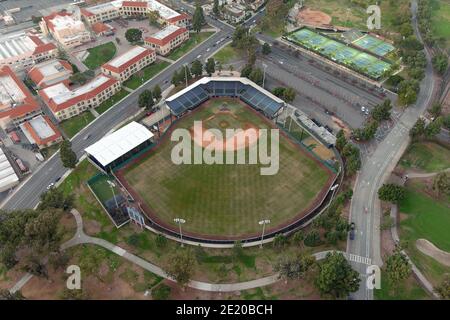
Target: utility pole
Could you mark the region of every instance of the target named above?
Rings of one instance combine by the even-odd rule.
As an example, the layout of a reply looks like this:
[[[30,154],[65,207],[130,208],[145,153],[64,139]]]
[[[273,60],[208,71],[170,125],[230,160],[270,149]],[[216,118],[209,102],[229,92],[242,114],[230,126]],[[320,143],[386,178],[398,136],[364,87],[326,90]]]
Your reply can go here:
[[[183,240],[182,229],[181,225],[185,223],[187,221],[181,218],[175,218],[174,221],[176,223],[179,225],[179,229],[181,242],[181,247],[185,246],[184,245]]]
[[[118,204],[115,194],[114,189],[116,186],[112,181],[108,180],[107,181],[107,182],[111,188],[114,200],[115,200],[116,206],[118,210],[119,208]]]
[[[266,219],[259,221],[259,225],[262,225],[262,231],[260,247],[262,250],[263,245],[263,241],[265,229],[265,225],[270,223],[270,220],[269,219]]]
[[[264,69],[263,74],[263,83],[262,87],[265,88],[265,76],[266,72],[267,64],[264,63],[262,64]]]

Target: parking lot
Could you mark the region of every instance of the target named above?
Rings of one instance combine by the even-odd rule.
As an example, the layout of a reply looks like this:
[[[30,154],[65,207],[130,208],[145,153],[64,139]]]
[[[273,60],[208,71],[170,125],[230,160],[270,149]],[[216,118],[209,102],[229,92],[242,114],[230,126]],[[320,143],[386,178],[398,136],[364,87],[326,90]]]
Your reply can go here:
[[[41,16],[40,10],[48,8],[54,6],[74,2],[69,0],[32,0],[34,1],[26,0],[8,0],[0,2],[0,10],[2,14],[6,10],[18,8],[22,9],[18,12],[12,14],[17,23],[21,23],[26,21],[30,21],[32,16]]]

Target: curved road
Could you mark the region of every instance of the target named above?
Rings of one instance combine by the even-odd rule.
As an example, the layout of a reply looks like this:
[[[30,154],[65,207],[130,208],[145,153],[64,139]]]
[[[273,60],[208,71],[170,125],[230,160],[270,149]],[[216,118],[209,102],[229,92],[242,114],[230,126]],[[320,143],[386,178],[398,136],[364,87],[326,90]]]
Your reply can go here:
[[[409,143],[409,131],[418,119],[431,103],[435,84],[430,54],[425,49],[427,64],[425,76],[420,85],[420,92],[416,103],[408,107],[390,132],[378,146],[371,156],[364,160],[355,184],[350,213],[350,220],[356,224],[356,236],[354,241],[348,241],[347,252],[353,254],[372,259],[372,263],[382,266],[382,261],[380,247],[380,232],[379,225],[381,217],[380,210],[380,202],[377,195],[378,189],[393,170]],[[366,267],[354,264],[354,268],[360,272],[362,280],[360,290],[354,294],[353,298],[364,300],[373,299],[373,291],[366,288],[365,281]],[[417,1],[413,0],[411,7],[413,17],[412,22],[416,36],[422,41],[418,28],[416,16],[417,10]]]

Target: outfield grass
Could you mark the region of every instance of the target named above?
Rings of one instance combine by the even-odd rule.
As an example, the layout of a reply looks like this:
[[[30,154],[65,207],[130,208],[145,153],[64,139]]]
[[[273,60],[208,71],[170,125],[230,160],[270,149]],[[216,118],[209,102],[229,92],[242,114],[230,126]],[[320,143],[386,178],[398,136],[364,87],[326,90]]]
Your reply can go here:
[[[198,45],[215,33],[213,32],[200,32],[198,33],[190,33],[190,38],[183,44],[167,56],[167,58],[174,60],[178,59]]]
[[[99,67],[113,58],[116,53],[116,48],[113,42],[109,42],[93,48],[87,49],[89,53],[87,57],[83,62],[89,69],[93,70]]]
[[[231,46],[231,44],[229,44],[224,47],[214,54],[213,58],[217,61],[221,63],[223,65],[228,63],[236,59],[242,55],[242,52]]]
[[[95,179],[90,181],[90,186],[93,191],[101,202],[103,203],[110,199],[115,195],[121,194],[120,193],[120,191],[117,186],[112,189],[114,189],[114,195],[112,190],[110,184],[109,186],[108,181],[110,181],[114,182],[114,178],[110,176],[106,175],[100,175],[95,178]]]
[[[173,224],[173,218],[181,216],[187,221],[183,228],[187,231],[225,236],[246,234],[260,232],[258,221],[262,218],[271,219],[271,228],[292,219],[312,204],[325,185],[330,173],[283,136],[280,136],[280,168],[277,174],[269,176],[260,176],[260,165],[174,165],[171,160],[171,150],[175,143],[168,139],[144,160],[125,169],[125,178],[151,209],[166,223]],[[235,116],[226,115],[228,119],[211,119],[206,124],[206,128],[215,121],[221,123],[228,122],[231,128],[241,128],[245,124],[251,124],[259,128],[269,128],[268,122],[233,100],[227,100],[227,106]],[[225,100],[214,100],[207,106],[179,121],[176,127],[183,128],[191,128],[194,120],[203,120],[215,115]]]
[[[450,167],[450,150],[440,145],[433,142],[418,142],[410,145],[400,161],[400,165],[405,168],[419,169],[419,170],[427,172],[435,172],[440,171],[446,169]]]
[[[129,92],[123,89],[121,89],[121,90],[103,102],[96,108],[94,109],[100,114],[101,114],[108,110],[110,108],[116,103],[129,94]]]
[[[76,134],[82,129],[95,119],[94,114],[93,116],[91,112],[87,111],[86,111],[82,113],[69,119],[65,120],[60,123],[60,126],[67,136],[69,138],[71,138]]]
[[[170,65],[170,63],[165,61],[161,61],[154,63],[141,70],[140,72],[142,72],[142,77],[138,76],[138,74],[135,74],[123,83],[123,85],[131,89],[137,89],[137,88],[163,70]]]

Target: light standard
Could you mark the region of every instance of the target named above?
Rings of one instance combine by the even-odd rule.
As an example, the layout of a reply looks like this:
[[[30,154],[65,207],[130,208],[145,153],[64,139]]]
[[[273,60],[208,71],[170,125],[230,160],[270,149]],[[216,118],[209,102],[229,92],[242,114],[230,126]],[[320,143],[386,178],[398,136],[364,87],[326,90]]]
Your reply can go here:
[[[335,191],[339,185],[340,184],[335,184],[335,185],[330,188],[330,190],[333,192],[332,195],[330,203],[333,199]]]
[[[263,76],[263,82],[262,87],[265,88],[265,76],[266,72],[267,64],[264,63],[262,64],[264,69]]]
[[[270,223],[270,220],[269,219],[266,219],[259,221],[259,225],[262,225],[262,231],[260,247],[261,249],[263,246],[263,241],[265,229],[265,225]]]
[[[118,203],[115,195],[114,189],[116,186],[112,181],[108,180],[107,181],[107,182],[111,188],[112,192],[116,205],[117,209],[119,209]]]
[[[181,247],[183,247],[183,241],[182,230],[181,225],[185,223],[187,221],[181,218],[175,218],[174,221],[176,223],[179,225],[180,236],[181,242]]]
[[[183,64],[185,72],[185,85],[187,88],[188,84],[187,73],[188,64],[186,63],[184,64]]]

